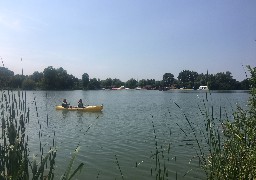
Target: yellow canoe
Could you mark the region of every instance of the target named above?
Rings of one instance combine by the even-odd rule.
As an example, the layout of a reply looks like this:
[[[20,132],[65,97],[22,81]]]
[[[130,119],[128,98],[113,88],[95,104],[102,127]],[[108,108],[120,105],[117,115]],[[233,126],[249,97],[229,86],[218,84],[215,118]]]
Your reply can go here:
[[[77,111],[92,112],[98,112],[102,111],[103,107],[103,105],[93,106],[85,106],[84,108],[80,108],[73,106],[75,107],[70,106],[69,108],[65,108],[59,105],[60,106],[56,106],[56,110],[62,110]]]

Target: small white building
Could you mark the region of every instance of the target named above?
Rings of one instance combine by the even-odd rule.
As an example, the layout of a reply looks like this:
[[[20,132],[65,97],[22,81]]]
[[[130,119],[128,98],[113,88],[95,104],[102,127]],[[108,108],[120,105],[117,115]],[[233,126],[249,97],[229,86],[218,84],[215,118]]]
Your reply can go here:
[[[208,86],[200,86],[198,90],[208,90]]]

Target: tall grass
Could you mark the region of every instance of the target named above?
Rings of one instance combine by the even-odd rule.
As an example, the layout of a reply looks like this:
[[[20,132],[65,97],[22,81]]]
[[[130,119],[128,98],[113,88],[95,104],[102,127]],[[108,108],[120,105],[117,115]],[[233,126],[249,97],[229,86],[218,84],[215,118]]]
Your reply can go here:
[[[152,126],[153,130],[154,138],[155,151],[153,151],[151,156],[149,157],[152,158],[154,161],[154,163],[152,162],[153,167],[151,167],[151,176],[155,177],[156,180],[161,180],[170,179],[168,178],[174,179],[173,177],[170,177],[170,171],[168,170],[168,166],[171,160],[172,162],[173,158],[176,163],[176,156],[174,157],[170,157],[172,156],[171,151],[171,145],[170,141],[166,136],[166,140],[163,145],[159,140],[159,139],[157,135],[157,130],[153,120],[152,121]],[[171,133],[172,135],[171,129],[169,133],[170,137],[169,137],[171,140]],[[178,179],[177,178],[177,170],[175,174],[175,179]]]
[[[53,179],[54,175],[53,171],[55,162],[56,152],[55,148],[50,148],[49,152],[44,154],[40,144],[40,150],[42,153],[40,156],[41,161],[37,162],[35,156],[32,161],[28,158],[31,156],[28,144],[29,144],[29,137],[26,133],[26,127],[30,120],[29,118],[30,110],[27,106],[26,99],[26,92],[22,91],[15,92],[7,90],[1,92],[1,99],[0,103],[1,111],[1,127],[0,150],[0,179],[41,179],[45,178],[49,179]],[[49,165],[47,168],[47,161]]]
[[[26,128],[30,121],[30,110],[27,106],[26,97],[26,91],[12,91],[8,90],[6,91],[1,91],[0,100],[1,121],[0,138],[0,179],[14,179],[12,180],[20,179],[24,180],[31,179],[35,180],[38,179],[54,179],[55,159],[57,154],[54,137],[52,141],[53,143],[48,152],[44,153],[44,148],[41,143],[42,131],[42,127],[38,119],[38,124],[40,128],[38,135],[39,135],[39,145],[40,155],[32,156],[29,147],[29,136],[26,132]],[[82,168],[83,164],[82,162],[75,170],[72,174],[71,171],[78,149],[77,149],[73,155],[64,174],[62,179],[70,179]],[[36,107],[37,118],[38,116],[36,102],[34,98],[34,102]],[[47,116],[47,128],[48,126],[48,114]]]
[[[256,90],[255,92],[256,84],[256,68],[252,68],[248,66],[248,68],[252,76],[249,78],[251,86],[250,93],[251,95],[248,102],[248,108],[246,109],[237,106],[237,108],[233,115],[233,119],[226,119],[222,122],[222,126],[216,126],[213,113],[209,114],[206,110],[206,137],[208,148],[208,153],[199,158],[207,160],[202,164],[202,167],[205,171],[208,179],[256,179]],[[220,109],[220,121],[221,119],[221,107]],[[212,109],[210,112],[213,112],[213,106]]]
[[[190,119],[186,117],[184,112],[184,116],[191,130],[196,143],[194,144],[200,165],[205,172],[207,179],[256,179],[256,68],[252,68],[248,66],[249,71],[251,75],[249,79],[251,85],[249,102],[246,109],[239,106],[238,105],[231,119],[227,115],[223,117],[222,107],[219,108],[219,116],[216,115],[215,107],[209,106],[207,93],[202,107],[198,106],[201,114],[204,118],[205,129],[198,129],[193,126]]]
[[[206,168],[211,169],[210,177],[215,177],[229,179],[256,179],[256,68],[252,68],[248,66],[251,74],[250,81],[251,87],[250,92],[251,96],[248,102],[248,109],[244,109],[240,107],[237,107],[237,110],[234,114],[234,121],[228,121],[224,123],[224,136],[225,138],[221,149],[217,152],[213,152],[217,154],[219,167],[217,169],[212,162],[206,165]],[[211,156],[210,160],[216,157],[215,156]]]

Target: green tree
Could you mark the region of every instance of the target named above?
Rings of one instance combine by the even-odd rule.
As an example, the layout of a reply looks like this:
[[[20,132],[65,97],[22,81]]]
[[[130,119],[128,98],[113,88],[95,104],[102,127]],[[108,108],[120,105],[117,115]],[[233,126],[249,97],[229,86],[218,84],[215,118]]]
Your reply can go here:
[[[14,76],[11,78],[10,85],[10,87],[15,89],[20,88],[22,88],[22,84],[25,78],[27,78],[23,75],[20,75],[18,74]]]
[[[155,87],[160,90],[160,86],[161,88],[163,86],[163,82],[161,81],[156,81],[155,83]]]
[[[138,84],[137,80],[136,80],[132,78],[126,82],[125,86],[128,88],[133,89],[137,87],[138,85]]]
[[[44,88],[49,89],[56,89],[55,87],[56,79],[56,75],[57,73],[55,69],[51,66],[48,66],[50,67],[45,68],[43,72],[44,76]]]
[[[208,142],[209,144],[209,152],[210,154],[206,157],[205,166],[202,166],[205,170],[208,179],[256,179],[256,145],[255,140],[256,128],[256,68],[251,68],[249,65],[248,68],[251,74],[251,78],[249,78],[250,88],[250,96],[247,107],[244,109],[238,106],[236,111],[233,115],[232,119],[222,123],[222,130],[216,129],[215,124],[210,121],[215,119],[210,117],[207,121],[212,123],[208,123],[207,127],[208,131],[206,134],[210,134]],[[230,73],[223,74],[222,72],[221,76],[225,75],[230,77]],[[219,139],[221,135],[225,136],[223,139]],[[220,134],[221,131],[223,134]]]
[[[143,88],[147,89],[151,90],[149,89],[154,89],[156,87],[156,83],[155,79],[146,79],[148,80],[144,79],[142,79],[138,82],[138,86]]]
[[[165,87],[169,87],[173,84],[174,80],[174,75],[171,73],[165,73],[163,76],[163,83]]]
[[[151,86],[155,86],[156,81],[154,80],[156,79],[147,79],[147,83],[146,84]]]
[[[36,71],[29,77],[36,82],[39,82],[43,80],[44,74],[41,72]]]
[[[100,85],[100,80],[98,80],[95,78],[91,79],[90,79],[88,86],[88,89],[91,90],[99,90],[101,88]]]
[[[77,78],[71,74],[72,75],[68,74],[67,76],[67,80],[66,78],[64,89],[74,89],[75,84],[78,84],[79,82],[78,78]]]
[[[27,78],[23,80],[22,85],[22,89],[27,90],[34,90],[36,88],[36,84],[35,81],[29,78]]]
[[[124,82],[123,82],[119,79],[115,79],[117,78],[113,79],[112,83],[112,87],[117,88],[121,86],[124,86]]]
[[[207,86],[208,82],[207,84],[208,80],[208,76],[206,73],[206,75],[202,73],[198,75],[196,79],[194,84],[194,88],[197,89],[200,87],[198,86]]]
[[[0,87],[1,89],[7,87],[11,85],[9,85],[11,80],[14,75],[14,72],[9,70],[9,69],[4,67],[0,67]]]
[[[209,78],[209,88],[212,90],[233,90],[237,89],[237,84],[238,84],[236,80],[232,78],[231,72],[227,71],[225,72],[227,73],[222,72],[215,75],[210,75]]]
[[[55,85],[55,89],[59,89],[57,90],[64,89],[71,89],[72,87],[72,81],[71,81],[73,77],[71,76],[73,75],[68,75],[66,70],[65,70],[61,67],[55,70],[56,72],[55,76],[56,74],[55,80],[56,78]]]
[[[107,78],[105,81],[105,88],[107,89],[111,89],[113,82],[114,81],[110,78]]]
[[[246,79],[242,81],[241,80],[240,87],[242,90],[248,90],[250,88],[250,84],[248,79]]]
[[[82,83],[83,89],[87,89],[88,88],[89,80],[90,82],[89,78],[89,75],[86,73],[85,72],[82,76]]]
[[[140,81],[139,79],[138,86],[141,87],[145,87],[147,84],[147,80],[143,79],[141,79]]]
[[[179,73],[178,78],[179,81],[182,87],[187,88],[189,89],[194,88],[195,82],[196,78],[197,80],[198,74],[198,73],[193,71],[187,70],[183,70],[183,71]]]
[[[79,82],[77,78],[76,78],[72,75],[68,74],[66,70],[65,70],[61,67],[57,69],[56,69],[51,66],[47,67],[49,68],[45,68],[43,73],[44,75],[43,82],[43,86],[44,84],[45,89],[54,89],[58,90],[67,89],[73,89],[75,84]]]
[[[41,72],[36,71],[31,75],[28,77],[34,81],[37,88],[42,89],[43,87],[43,82],[44,74]]]

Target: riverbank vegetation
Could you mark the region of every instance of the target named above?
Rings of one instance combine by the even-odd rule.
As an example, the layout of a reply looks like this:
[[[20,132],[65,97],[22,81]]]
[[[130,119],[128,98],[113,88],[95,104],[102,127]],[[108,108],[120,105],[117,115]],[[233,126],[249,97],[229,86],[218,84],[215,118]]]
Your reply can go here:
[[[248,79],[250,86],[250,97],[247,106],[242,108],[238,105],[231,119],[222,111],[224,107],[213,107],[207,97],[205,99],[202,106],[198,106],[204,121],[205,129],[198,130],[194,123],[184,113],[184,116],[192,132],[192,136],[194,137],[197,156],[198,156],[200,165],[205,172],[207,179],[256,179],[256,67],[252,68],[248,66],[249,71],[251,75]]]
[[[66,70],[61,67],[57,68],[50,66],[45,68],[43,72],[36,71],[32,75],[14,74],[14,72],[5,67],[0,67],[0,89],[13,89],[36,90],[74,90],[78,89],[91,90],[108,89],[117,88],[123,86],[127,88],[132,89],[139,87],[143,89],[154,90],[181,89],[179,88],[188,89],[198,89],[202,85],[208,85],[209,89],[214,90],[249,90],[249,84],[247,79],[240,82],[233,78],[231,72],[222,72],[215,74],[202,73],[200,74],[196,72],[188,70],[184,70],[180,72],[176,79],[172,73],[164,73],[162,80],[149,79],[145,79],[137,80],[132,78],[125,82],[123,82],[119,79],[115,78],[109,78],[102,80],[96,78],[92,78],[85,72],[80,79],[76,77],[71,74],[68,74]]]
[[[21,179],[26,180],[31,179],[35,180],[40,179],[54,179],[54,170],[56,169],[55,162],[57,154],[57,149],[55,143],[55,132],[46,136],[52,137],[52,144],[46,143],[44,138],[43,129],[48,127],[48,114],[46,121],[47,127],[42,126],[42,122],[38,121],[39,132],[38,133],[38,140],[39,152],[31,152],[29,144],[31,144],[29,140],[34,137],[28,135],[27,131],[26,129],[30,122],[35,123],[37,119],[30,120],[30,109],[27,105],[26,96],[26,91],[14,91],[9,90],[5,91],[0,91],[0,123],[1,127],[0,132],[0,180],[17,180]],[[82,162],[72,173],[72,168],[79,146],[73,154],[65,172],[64,171],[61,179],[66,180],[71,179],[84,165]],[[37,111],[36,101],[34,101],[36,110]]]
[[[250,93],[251,95],[248,102],[248,108],[246,109],[238,106],[233,116],[234,119],[225,121],[222,123],[223,127],[223,134],[221,134],[220,129],[214,128],[215,123],[213,123],[212,115],[207,116],[208,139],[209,151],[210,156],[204,158],[205,162],[203,166],[206,172],[209,179],[256,179],[256,67],[252,68],[248,66],[251,76],[249,79],[250,87]]]
[[[174,101],[175,106],[179,109],[183,117],[188,128],[184,129],[177,123],[182,133],[184,133],[184,145],[191,149],[191,151],[195,151],[195,156],[190,158],[194,160],[197,159],[199,163],[199,167],[201,167],[205,174],[205,179],[213,180],[218,179],[230,180],[231,179],[236,179],[240,180],[245,179],[251,180],[256,178],[256,67],[252,68],[248,66],[250,74],[248,81],[250,89],[250,96],[247,105],[242,107],[241,107],[237,101],[237,106],[232,115],[226,112],[226,108],[221,105],[218,107],[212,105],[211,92],[205,92],[205,98],[200,97],[200,102],[198,105],[197,119],[190,118],[188,112],[184,112],[182,107]],[[177,170],[173,176],[174,171],[167,166],[165,162],[169,162],[169,158],[170,148],[170,143],[168,144],[162,145],[157,142],[156,132],[153,120],[152,122],[154,135],[156,143],[155,151],[152,156],[156,160],[155,167],[153,170],[153,175],[151,170],[151,175],[155,177],[155,179],[169,179],[171,172],[173,179],[184,178],[187,174],[183,175],[177,174]],[[205,125],[203,126],[200,125],[194,122],[199,122]],[[194,169],[190,169],[188,173],[195,170]],[[172,158],[176,161],[176,156]],[[164,146],[169,148],[162,149]]]

